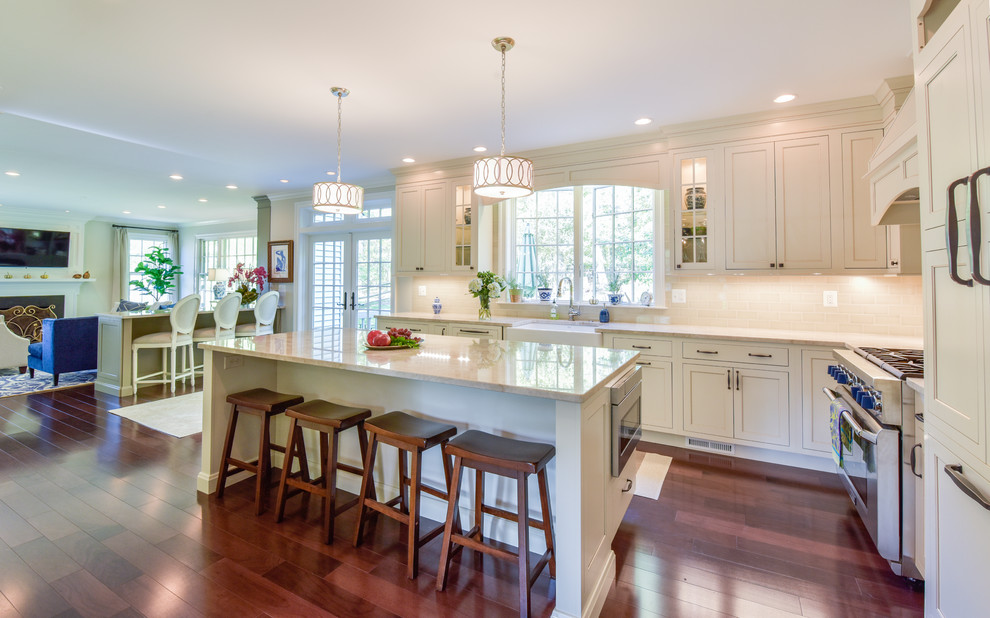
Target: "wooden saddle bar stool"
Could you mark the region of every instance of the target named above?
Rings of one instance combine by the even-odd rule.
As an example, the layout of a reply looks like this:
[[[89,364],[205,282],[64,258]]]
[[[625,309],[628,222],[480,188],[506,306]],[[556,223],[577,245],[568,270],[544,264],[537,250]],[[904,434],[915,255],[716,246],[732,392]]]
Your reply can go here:
[[[283,520],[286,498],[303,491],[323,497],[323,542],[329,544],[333,542],[335,516],[356,505],[360,500],[356,497],[344,504],[337,505],[336,501],[338,469],[363,476],[363,468],[338,462],[339,433],[353,427],[357,428],[362,464],[365,458],[368,442],[364,422],[372,413],[370,409],[343,405],[318,399],[287,407],[285,414],[290,420],[283,467],[276,502],[276,523]],[[320,446],[320,476],[316,479],[310,479],[303,435],[304,427],[319,432]],[[296,457],[300,464],[300,479],[290,473]]]
[[[288,407],[300,404],[305,400],[302,396],[280,393],[263,388],[257,388],[228,395],[226,401],[233,406],[226,434],[220,466],[217,491],[217,497],[222,499],[226,481],[233,468],[249,471],[256,475],[256,514],[260,515],[265,509],[269,487],[271,486],[271,450],[285,452],[285,448],[271,442],[270,429],[271,418],[284,412]],[[255,462],[247,462],[231,457],[231,453],[238,419],[240,412],[248,413],[260,417],[261,425],[258,458]]]
[[[417,576],[419,563],[419,548],[443,532],[444,526],[439,526],[420,537],[420,491],[447,500],[450,486],[451,474],[450,460],[443,452],[442,447],[457,433],[456,426],[419,418],[398,411],[371,418],[365,422],[365,428],[370,435],[369,445],[365,457],[354,542],[356,548],[363,541],[364,527],[369,509],[383,514],[408,526],[407,577],[412,580]],[[399,495],[388,502],[379,502],[374,495],[373,471],[378,442],[399,448]],[[422,484],[422,452],[437,445],[441,446],[445,483],[444,491]],[[407,474],[406,452],[411,460]]]
[[[555,578],[555,546],[546,470],[546,465],[555,456],[555,448],[551,445],[524,441],[498,436],[470,429],[444,445],[444,454],[453,457],[453,469],[448,510],[446,518],[436,589],[443,591],[446,586],[450,562],[455,545],[477,550],[502,559],[518,561],[520,616],[529,616],[531,587],[545,565],[549,564],[550,577]],[[484,504],[484,472],[516,479],[518,514]],[[464,466],[476,470],[474,521],[472,529],[464,535],[455,531],[459,491]],[[483,517],[485,513],[518,523],[518,552],[509,551],[484,542],[483,533]],[[529,530],[530,526],[544,531],[547,549],[530,573]],[[543,520],[530,520],[528,510],[528,479],[531,474],[537,475]]]

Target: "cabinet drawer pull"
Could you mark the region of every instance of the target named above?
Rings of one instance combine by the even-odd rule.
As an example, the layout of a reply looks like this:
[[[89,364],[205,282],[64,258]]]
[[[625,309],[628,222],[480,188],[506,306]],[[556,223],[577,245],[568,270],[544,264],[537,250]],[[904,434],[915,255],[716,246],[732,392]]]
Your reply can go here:
[[[631,347],[635,349],[643,349],[648,350],[652,349],[652,346],[647,346],[637,345],[633,344]]]
[[[970,243],[972,278],[979,283],[990,286],[990,280],[981,274],[981,266],[980,251],[982,247],[981,222],[981,209],[979,198],[978,180],[980,176],[990,174],[990,167],[975,171],[969,178],[970,196]]]
[[[625,488],[621,490],[621,493],[625,493],[629,492],[632,488],[634,482],[630,479],[626,479],[626,484]]]
[[[702,350],[698,349],[697,348],[696,353],[705,354],[717,355],[719,351]]]
[[[957,213],[955,199],[956,187],[968,184],[970,178],[964,177],[954,181],[948,185],[947,191],[946,214],[946,242],[948,254],[948,267],[950,280],[968,287],[973,287],[973,279],[962,279],[958,273],[958,254],[959,246]]]
[[[459,329],[459,332],[463,333],[476,334],[489,334],[489,331],[481,330]]]
[[[773,354],[764,354],[748,353],[748,356],[752,357],[761,358],[772,358]]]
[[[737,391],[741,390],[740,385],[740,372],[736,370],[736,389]]]
[[[648,361],[637,361],[636,363],[637,365],[652,366],[652,362]]]
[[[422,330],[423,329],[417,328],[407,328],[412,332],[421,332]]]
[[[912,473],[918,478],[923,478],[923,475],[916,471],[916,467],[917,459],[916,452],[919,448],[923,448],[923,444],[919,443],[920,444],[915,444],[910,452],[910,469]]]
[[[727,389],[731,391],[732,389],[731,381],[732,371],[733,370],[729,369],[727,371]]]
[[[961,464],[946,464],[944,469],[954,483],[968,496],[974,500],[984,508],[990,511],[990,502],[977,487],[972,484],[963,474]]]

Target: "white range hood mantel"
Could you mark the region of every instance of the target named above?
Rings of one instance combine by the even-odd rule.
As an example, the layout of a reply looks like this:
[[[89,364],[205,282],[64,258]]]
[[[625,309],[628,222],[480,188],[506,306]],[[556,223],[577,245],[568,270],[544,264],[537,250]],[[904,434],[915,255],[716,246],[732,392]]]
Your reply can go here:
[[[885,132],[884,137],[870,161],[868,175],[871,188],[871,221],[873,225],[920,224],[919,160],[918,155],[915,93],[913,90],[906,98],[897,115]]]
[[[93,282],[94,278],[86,279],[58,278],[41,279],[32,277],[31,279],[17,278],[7,279],[0,277],[0,297],[25,296],[49,296],[60,295],[64,297],[64,317],[76,317],[79,291],[82,284]]]

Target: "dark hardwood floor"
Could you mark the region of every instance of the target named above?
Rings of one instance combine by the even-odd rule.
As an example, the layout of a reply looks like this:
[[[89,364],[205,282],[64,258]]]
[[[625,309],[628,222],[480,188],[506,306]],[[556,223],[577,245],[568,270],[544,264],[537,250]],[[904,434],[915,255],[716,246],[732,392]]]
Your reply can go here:
[[[440,539],[423,547],[420,576],[412,582],[405,579],[403,535],[397,523],[380,517],[362,548],[352,548],[353,510],[339,518],[335,545],[321,544],[318,500],[290,499],[285,523],[275,525],[271,512],[254,517],[249,483],[231,486],[222,502],[196,494],[195,476],[199,468],[200,435],[177,439],[107,413],[118,407],[166,397],[162,387],[143,388],[137,399],[118,400],[85,387],[0,399],[0,616],[459,616],[512,616],[516,614],[516,567],[466,551],[453,565],[446,593],[434,591]],[[675,457],[659,501],[635,497],[614,545],[618,560],[618,580],[606,602],[603,616],[896,616],[921,615],[922,596],[888,571],[833,476],[668,448],[648,447]],[[544,571],[534,587],[534,616],[550,615],[555,587]]]

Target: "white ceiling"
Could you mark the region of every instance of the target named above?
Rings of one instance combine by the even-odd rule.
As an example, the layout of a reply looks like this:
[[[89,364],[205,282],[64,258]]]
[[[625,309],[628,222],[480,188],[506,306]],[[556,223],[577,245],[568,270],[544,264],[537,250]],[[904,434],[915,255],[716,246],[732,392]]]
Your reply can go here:
[[[786,91],[800,95],[795,105],[873,94],[882,79],[911,73],[910,17],[904,0],[504,0],[486,3],[463,0],[379,1],[267,0],[0,0],[0,171],[17,170],[19,178],[0,174],[0,202],[4,208],[67,210],[123,219],[180,223],[252,218],[255,195],[303,192],[336,166],[336,104],[328,89],[336,84],[352,90],[344,101],[343,181],[367,183],[381,181],[408,156],[424,163],[469,156],[477,144],[496,152],[499,138],[499,55],[489,43],[496,36],[513,36],[518,44],[507,56],[507,149],[512,152],[652,131],[659,126],[771,109],[771,98]],[[655,120],[645,129],[631,124],[642,115]]]

